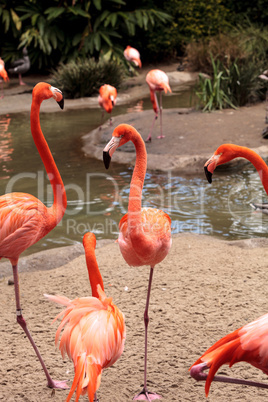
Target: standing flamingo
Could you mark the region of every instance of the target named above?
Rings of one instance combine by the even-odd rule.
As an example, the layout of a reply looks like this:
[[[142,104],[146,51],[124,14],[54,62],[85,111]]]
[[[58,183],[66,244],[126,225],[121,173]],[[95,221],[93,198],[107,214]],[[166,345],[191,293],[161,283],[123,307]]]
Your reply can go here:
[[[18,261],[20,254],[29,247],[37,242],[52,230],[61,220],[64,214],[67,203],[66,194],[62,180],[56,165],[40,127],[40,107],[43,100],[53,98],[57,101],[61,108],[63,109],[64,102],[62,92],[58,89],[46,83],[41,82],[36,85],[32,92],[32,102],[30,119],[32,136],[43,162],[53,190],[54,200],[52,207],[48,208],[39,200],[30,194],[20,193],[11,193],[0,196],[0,220],[1,224],[0,239],[0,258],[8,258],[12,264],[15,290],[16,309],[17,321],[21,326],[31,343],[46,375],[48,387],[55,388],[68,388],[65,382],[57,381],[53,381],[49,374],[41,356],[27,327],[26,322],[22,315],[19,292]]]
[[[13,74],[18,74],[19,76],[19,84],[22,85],[26,85],[22,80],[22,74],[25,74],[30,68],[30,59],[28,55],[28,52],[26,48],[23,48],[23,57],[14,61],[11,65],[11,67],[8,71]]]
[[[268,195],[268,167],[262,158],[254,151],[246,147],[236,145],[232,144],[222,144],[215,152],[211,158],[205,163],[204,167],[206,176],[209,183],[213,182],[212,181],[212,175],[216,167],[217,166],[228,162],[238,157],[242,157],[250,161],[254,166],[258,172],[265,190]],[[268,204],[251,204],[256,209],[260,209],[263,213],[268,213]]]
[[[205,389],[206,396],[208,396],[212,380],[214,381],[255,386],[255,387],[268,388],[268,384],[229,377],[221,376],[215,376],[218,369],[224,364],[229,364],[229,367],[238,362],[244,361],[261,370],[268,375],[268,347],[267,343],[268,333],[268,313],[255,321],[244,326],[225,336],[208,349],[190,368],[190,375],[198,381],[206,380]],[[208,374],[202,372],[207,369],[210,369]]]
[[[121,218],[119,225],[119,247],[125,261],[131,266],[139,266],[150,265],[150,273],[146,304],[144,315],[145,335],[144,381],[144,386],[142,391],[134,397],[134,400],[148,400],[161,399],[160,395],[148,391],[147,386],[147,334],[149,319],[148,312],[150,296],[154,267],[164,259],[168,253],[171,246],[171,219],[167,214],[160,210],[153,208],[141,208],[141,201],[143,185],[146,172],[147,162],[147,157],[146,148],[143,139],[134,127],[126,124],[121,124],[115,128],[112,138],[103,151],[103,158],[106,169],[108,170],[111,158],[116,149],[131,140],[136,148],[136,162],[130,186],[128,213]]]
[[[153,109],[155,114],[151,128],[150,133],[147,138],[145,142],[151,142],[151,135],[153,130],[154,124],[158,116],[160,110],[160,125],[161,135],[156,138],[160,139],[164,138],[163,134],[162,125],[162,91],[167,92],[167,91],[172,92],[169,84],[169,80],[167,74],[161,70],[155,69],[148,72],[146,76],[146,81],[150,89],[150,98],[153,105]],[[156,90],[160,93],[159,97],[160,97],[159,103],[160,105],[160,109],[157,100]]]
[[[6,69],[5,71],[5,64],[3,59],[1,57],[0,59],[0,76],[2,79],[0,79],[2,84],[2,94],[0,98],[1,100],[4,96],[4,91],[3,84],[3,80],[6,82],[10,80],[9,79]]]
[[[136,67],[137,65],[140,69],[142,66],[141,60],[140,58],[140,54],[138,50],[130,46],[127,46],[123,53],[126,60],[130,62],[133,62]]]
[[[123,313],[112,302],[112,298],[107,298],[104,290],[103,281],[98,266],[95,255],[96,239],[94,233],[86,233],[83,238],[88,272],[92,290],[92,297],[84,297],[71,300],[62,296],[54,296],[46,295],[50,300],[66,306],[66,309],[57,316],[54,321],[63,315],[62,321],[56,333],[55,342],[57,346],[61,332],[64,327],[59,347],[63,357],[67,354],[74,364],[75,372],[74,380],[68,396],[66,402],[70,400],[76,388],[76,401],[78,401],[81,394],[88,393],[89,402],[97,401],[96,392],[100,385],[102,370],[113,365],[121,355],[124,349],[125,337],[126,332]]]
[[[105,84],[100,87],[98,100],[99,104],[103,109],[102,113],[101,124],[102,125],[104,115],[104,111],[105,111],[110,114],[111,114],[112,110],[116,103],[117,92],[116,88],[108,84]],[[112,120],[110,116],[110,125],[112,125]]]

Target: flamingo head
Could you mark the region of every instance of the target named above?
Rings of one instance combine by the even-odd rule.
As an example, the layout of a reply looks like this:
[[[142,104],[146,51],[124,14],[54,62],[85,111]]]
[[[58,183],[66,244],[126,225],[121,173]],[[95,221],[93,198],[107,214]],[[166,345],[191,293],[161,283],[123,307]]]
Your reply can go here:
[[[62,92],[57,88],[54,87],[47,83],[43,82],[38,82],[33,89],[32,94],[33,99],[35,98],[38,103],[40,103],[44,100],[52,98],[54,98],[59,105],[62,110],[64,107],[64,100]]]
[[[232,144],[224,144],[219,147],[218,148],[212,156],[208,160],[205,164],[204,167],[206,177],[209,183],[212,183],[212,177],[213,173],[217,166],[225,163],[228,162],[233,159],[237,156],[237,146]]]
[[[108,169],[110,164],[111,158],[116,149],[124,144],[130,140],[131,131],[133,131],[133,127],[126,124],[120,124],[120,125],[116,127],[114,131],[113,130],[112,138],[108,143],[103,150],[103,159],[106,169]]]

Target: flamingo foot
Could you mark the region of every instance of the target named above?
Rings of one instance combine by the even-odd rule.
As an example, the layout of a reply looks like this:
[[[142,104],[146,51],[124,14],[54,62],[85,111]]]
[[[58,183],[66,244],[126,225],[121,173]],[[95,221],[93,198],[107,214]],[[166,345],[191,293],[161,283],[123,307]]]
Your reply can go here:
[[[63,381],[57,381],[50,379],[52,380],[47,382],[49,383],[46,385],[50,388],[57,389],[69,389],[69,387],[65,380]]]
[[[151,136],[148,136],[146,140],[144,141],[147,143],[151,142],[152,140],[151,141]]]
[[[156,137],[159,139],[165,138],[165,136],[161,135],[161,136]]]
[[[148,391],[147,387],[144,387],[142,391],[133,398],[133,400],[145,400],[150,402],[151,401],[158,399],[162,399],[162,396],[153,392]]]

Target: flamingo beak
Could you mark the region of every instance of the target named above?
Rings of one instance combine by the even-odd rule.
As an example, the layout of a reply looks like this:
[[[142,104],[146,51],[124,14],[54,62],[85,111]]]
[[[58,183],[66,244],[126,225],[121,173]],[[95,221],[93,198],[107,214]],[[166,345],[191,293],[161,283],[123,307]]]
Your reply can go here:
[[[59,101],[57,101],[57,102],[62,110],[63,108],[64,110],[64,98],[62,97],[63,98]]]
[[[62,92],[57,88],[53,87],[52,85],[50,88],[53,94],[53,97],[59,105],[62,110],[64,107],[64,100]]]
[[[207,180],[211,185],[212,182],[212,173],[209,171],[207,166],[204,166],[204,169]]]
[[[210,184],[212,183],[212,177],[213,173],[216,168],[218,162],[221,155],[220,154],[216,155],[215,154],[205,163],[204,167],[205,173],[207,179]]]
[[[106,169],[108,169],[110,164],[111,158],[116,149],[119,145],[121,137],[113,137],[112,138],[108,143],[104,149],[103,152],[103,161]]]

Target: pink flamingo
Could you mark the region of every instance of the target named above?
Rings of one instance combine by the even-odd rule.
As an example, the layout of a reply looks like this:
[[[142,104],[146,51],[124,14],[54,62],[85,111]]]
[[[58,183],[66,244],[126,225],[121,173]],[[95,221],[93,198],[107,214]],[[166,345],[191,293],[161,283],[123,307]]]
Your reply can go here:
[[[145,335],[144,381],[144,386],[142,391],[134,397],[134,400],[146,400],[150,401],[161,398],[161,396],[148,390],[147,385],[147,334],[149,319],[148,313],[150,296],[153,274],[155,265],[161,262],[167,255],[171,246],[171,221],[169,216],[162,211],[154,208],[141,208],[141,201],[143,185],[146,172],[147,162],[147,154],[145,145],[143,139],[135,128],[126,124],[121,124],[115,128],[110,141],[103,150],[103,158],[106,169],[108,169],[111,158],[116,149],[131,140],[136,148],[136,162],[130,186],[128,213],[121,218],[119,225],[119,237],[118,241],[121,252],[126,262],[131,266],[139,266],[150,265],[150,273],[146,304],[144,315]]]
[[[102,113],[101,124],[102,125],[105,110],[110,115],[116,103],[117,93],[117,92],[116,88],[108,84],[105,84],[100,87],[98,100],[99,104],[103,109]],[[112,125],[112,120],[110,116],[110,125]]]
[[[0,59],[0,76],[2,79],[1,78],[2,88],[2,94],[0,98],[1,100],[4,96],[3,80],[4,81],[6,82],[10,80],[9,79],[6,69],[5,71],[5,64],[3,59],[1,57]]]
[[[134,65],[139,67],[140,69],[142,66],[141,60],[140,58],[140,54],[138,50],[130,46],[127,46],[123,53],[127,61],[135,63],[134,64]]]
[[[212,381],[246,385],[264,388],[268,388],[268,384],[229,377],[221,376],[215,376],[218,369],[224,364],[229,364],[229,367],[238,362],[244,361],[261,370],[268,375],[268,347],[267,343],[268,331],[268,313],[255,321],[244,326],[225,336],[208,349],[190,368],[190,375],[198,381],[206,380],[205,389],[206,396],[208,396]],[[208,375],[202,371],[209,369]]]
[[[167,74],[161,70],[155,69],[148,72],[146,76],[146,81],[150,89],[150,98],[153,105],[153,109],[155,113],[154,119],[152,124],[151,129],[146,142],[151,142],[151,136],[155,122],[158,117],[158,113],[160,112],[160,125],[161,135],[156,138],[160,139],[164,138],[163,134],[162,125],[162,91],[167,92],[167,91],[172,92],[169,84],[169,80]],[[159,107],[157,99],[156,91],[160,92],[160,101],[159,99],[160,109]]]
[[[23,317],[20,303],[18,269],[18,260],[21,253],[29,247],[37,242],[52,230],[61,220],[64,214],[67,203],[66,194],[62,180],[56,165],[40,127],[40,107],[43,100],[53,98],[57,101],[61,108],[63,109],[64,102],[62,92],[58,89],[46,83],[40,82],[34,88],[32,94],[32,102],[30,119],[31,123],[31,132],[37,148],[43,162],[53,190],[54,200],[52,207],[48,208],[39,200],[30,194],[20,193],[11,193],[0,196],[0,219],[1,223],[0,246],[0,258],[8,258],[12,264],[15,290],[16,308],[17,321],[21,326],[32,345],[46,375],[48,387],[55,388],[68,388],[67,384],[63,381],[54,381],[50,376],[42,358],[27,327],[25,319]]]
[[[264,188],[268,195],[268,167],[263,159],[254,151],[246,147],[236,145],[232,144],[222,144],[214,153],[210,159],[205,163],[204,167],[206,176],[209,183],[213,182],[212,181],[212,177],[213,173],[217,166],[228,162],[238,157],[242,157],[250,161],[254,166],[258,172]],[[263,213],[267,213],[267,204],[254,204],[250,204],[256,209],[260,209]]]
[[[67,307],[55,319],[63,316],[61,323],[57,329],[55,340],[57,346],[61,332],[64,327],[59,347],[63,358],[66,353],[73,362],[75,370],[75,377],[66,402],[70,401],[72,396],[76,388],[76,401],[78,401],[81,394],[88,393],[89,402],[97,401],[96,392],[100,385],[102,370],[113,365],[122,354],[124,347],[126,332],[123,313],[112,302],[112,298],[107,298],[104,290],[103,281],[98,266],[95,255],[96,239],[94,233],[86,233],[83,238],[88,272],[92,290],[92,297],[84,297],[71,300],[63,296],[55,296],[45,295],[49,299]]]

